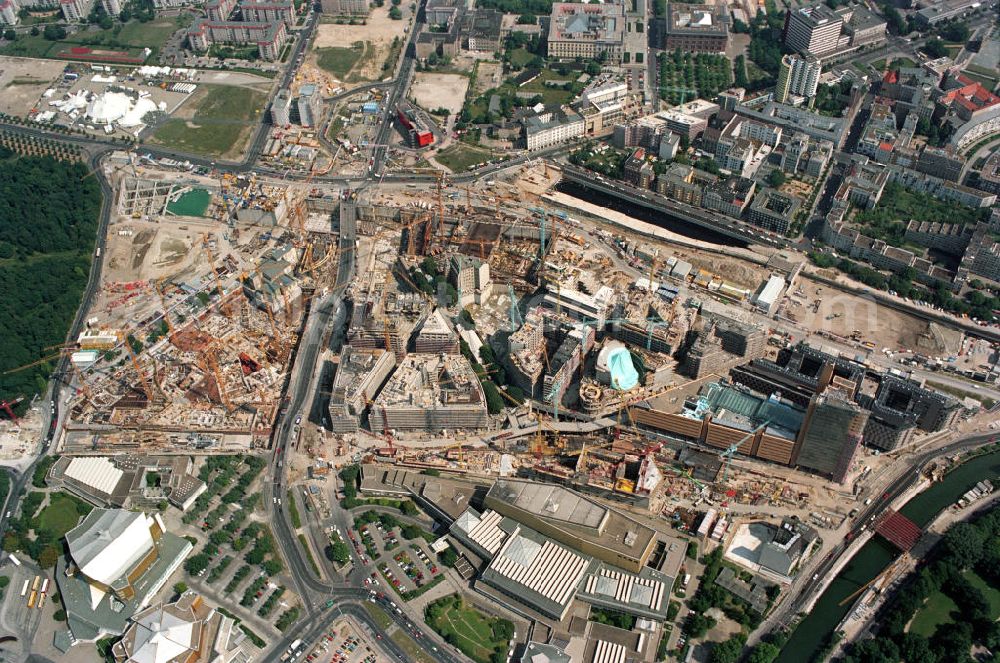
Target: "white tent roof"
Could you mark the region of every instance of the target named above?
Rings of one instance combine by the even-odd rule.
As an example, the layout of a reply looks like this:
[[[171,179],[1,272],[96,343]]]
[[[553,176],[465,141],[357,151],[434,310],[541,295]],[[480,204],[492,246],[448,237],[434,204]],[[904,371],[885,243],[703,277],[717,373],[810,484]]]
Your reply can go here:
[[[155,102],[148,98],[140,98],[119,121],[119,125],[123,127],[134,127],[143,124],[143,117],[148,113],[157,110],[157,106]]]
[[[87,577],[110,586],[128,571],[153,548],[154,544],[150,530],[150,523],[145,514],[116,509],[94,509],[81,523],[66,535],[72,558]]]
[[[87,115],[93,122],[101,124],[109,124],[118,120],[125,116],[131,105],[131,100],[129,96],[120,92],[108,92],[98,96],[89,103],[86,111]]]
[[[134,650],[129,660],[138,663],[166,663],[185,653],[194,651],[194,624],[160,607],[151,610],[137,620]]]

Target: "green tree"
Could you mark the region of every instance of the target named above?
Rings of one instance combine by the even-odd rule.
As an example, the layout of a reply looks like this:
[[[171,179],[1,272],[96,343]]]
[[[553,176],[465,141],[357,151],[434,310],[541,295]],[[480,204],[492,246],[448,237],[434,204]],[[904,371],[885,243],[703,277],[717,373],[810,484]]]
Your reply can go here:
[[[56,41],[64,39],[67,35],[66,29],[63,26],[50,24],[45,26],[42,34],[44,39],[51,41]]]
[[[43,547],[38,555],[38,562],[40,567],[44,569],[54,568],[62,552],[61,547],[55,544],[50,544]]]
[[[394,6],[390,8],[388,14],[389,18],[393,20],[401,20],[402,16],[401,12],[398,7]]]
[[[926,54],[932,58],[939,58],[947,55],[948,51],[944,43],[941,39],[933,38],[926,41],[922,49]]]
[[[950,556],[952,562],[961,568],[968,568],[974,565],[982,558],[985,544],[985,535],[980,529],[971,523],[962,522],[954,525],[947,531],[943,539],[943,544],[946,554]]]
[[[749,656],[747,663],[773,663],[781,652],[780,647],[768,642],[763,642],[754,647]]]
[[[8,41],[15,41],[17,37],[17,33],[12,29],[6,29],[3,34],[4,39]]]
[[[174,584],[173,589],[176,594],[184,594],[188,589],[187,584],[181,581]]]
[[[768,184],[775,189],[779,188],[786,182],[786,178],[783,172],[779,169],[775,168],[768,174]]]
[[[332,543],[326,547],[324,551],[325,555],[329,561],[339,564],[345,564],[350,561],[350,549],[343,541],[338,541]]]
[[[746,641],[746,636],[741,633],[739,633],[722,642],[714,644],[709,659],[711,663],[736,663],[739,659]]]

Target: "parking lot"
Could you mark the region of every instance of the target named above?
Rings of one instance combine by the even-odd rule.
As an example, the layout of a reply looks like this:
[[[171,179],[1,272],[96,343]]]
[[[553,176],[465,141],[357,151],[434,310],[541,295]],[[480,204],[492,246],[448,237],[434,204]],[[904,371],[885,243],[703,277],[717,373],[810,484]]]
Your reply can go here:
[[[320,661],[332,663],[376,663],[383,660],[389,660],[376,648],[367,635],[351,620],[343,618],[333,624],[329,631],[322,636],[319,641],[306,645],[304,651],[308,652],[303,661]]]
[[[366,524],[359,524],[356,534],[352,528],[350,536],[357,552],[362,558],[362,562],[373,567],[365,583],[373,589],[387,583],[393,587],[399,595],[405,599],[412,593],[429,584],[442,574],[443,570],[431,556],[426,547],[426,541],[421,537],[405,540],[399,527],[387,527],[381,522],[377,520]]]

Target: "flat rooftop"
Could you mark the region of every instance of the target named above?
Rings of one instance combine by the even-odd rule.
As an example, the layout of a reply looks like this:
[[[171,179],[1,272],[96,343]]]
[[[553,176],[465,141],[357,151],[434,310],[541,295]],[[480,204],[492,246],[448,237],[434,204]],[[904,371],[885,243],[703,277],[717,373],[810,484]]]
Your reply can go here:
[[[501,479],[494,484],[486,498],[510,505],[520,511],[541,519],[575,537],[588,540],[597,545],[633,557],[641,555],[656,536],[655,530],[634,520],[623,513],[602,505],[562,486],[515,479]]]

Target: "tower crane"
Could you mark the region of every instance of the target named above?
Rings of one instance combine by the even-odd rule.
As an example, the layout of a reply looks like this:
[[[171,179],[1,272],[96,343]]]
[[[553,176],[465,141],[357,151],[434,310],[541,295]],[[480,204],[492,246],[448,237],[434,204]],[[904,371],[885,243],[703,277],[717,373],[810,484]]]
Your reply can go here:
[[[174,326],[170,319],[167,302],[162,289],[162,284],[165,279],[164,277],[155,282],[155,289],[160,299],[162,308],[163,318],[168,330],[168,337],[171,343],[176,345],[176,334]]]
[[[224,293],[215,264],[214,256],[209,246],[209,235],[205,232],[202,236],[203,248],[208,260],[214,279],[216,289],[220,302],[219,311],[226,315],[221,303]]]
[[[24,396],[20,396],[12,400],[6,400],[0,401],[0,410],[6,413],[9,419],[16,423],[20,420],[14,413],[13,408],[24,400]]]

